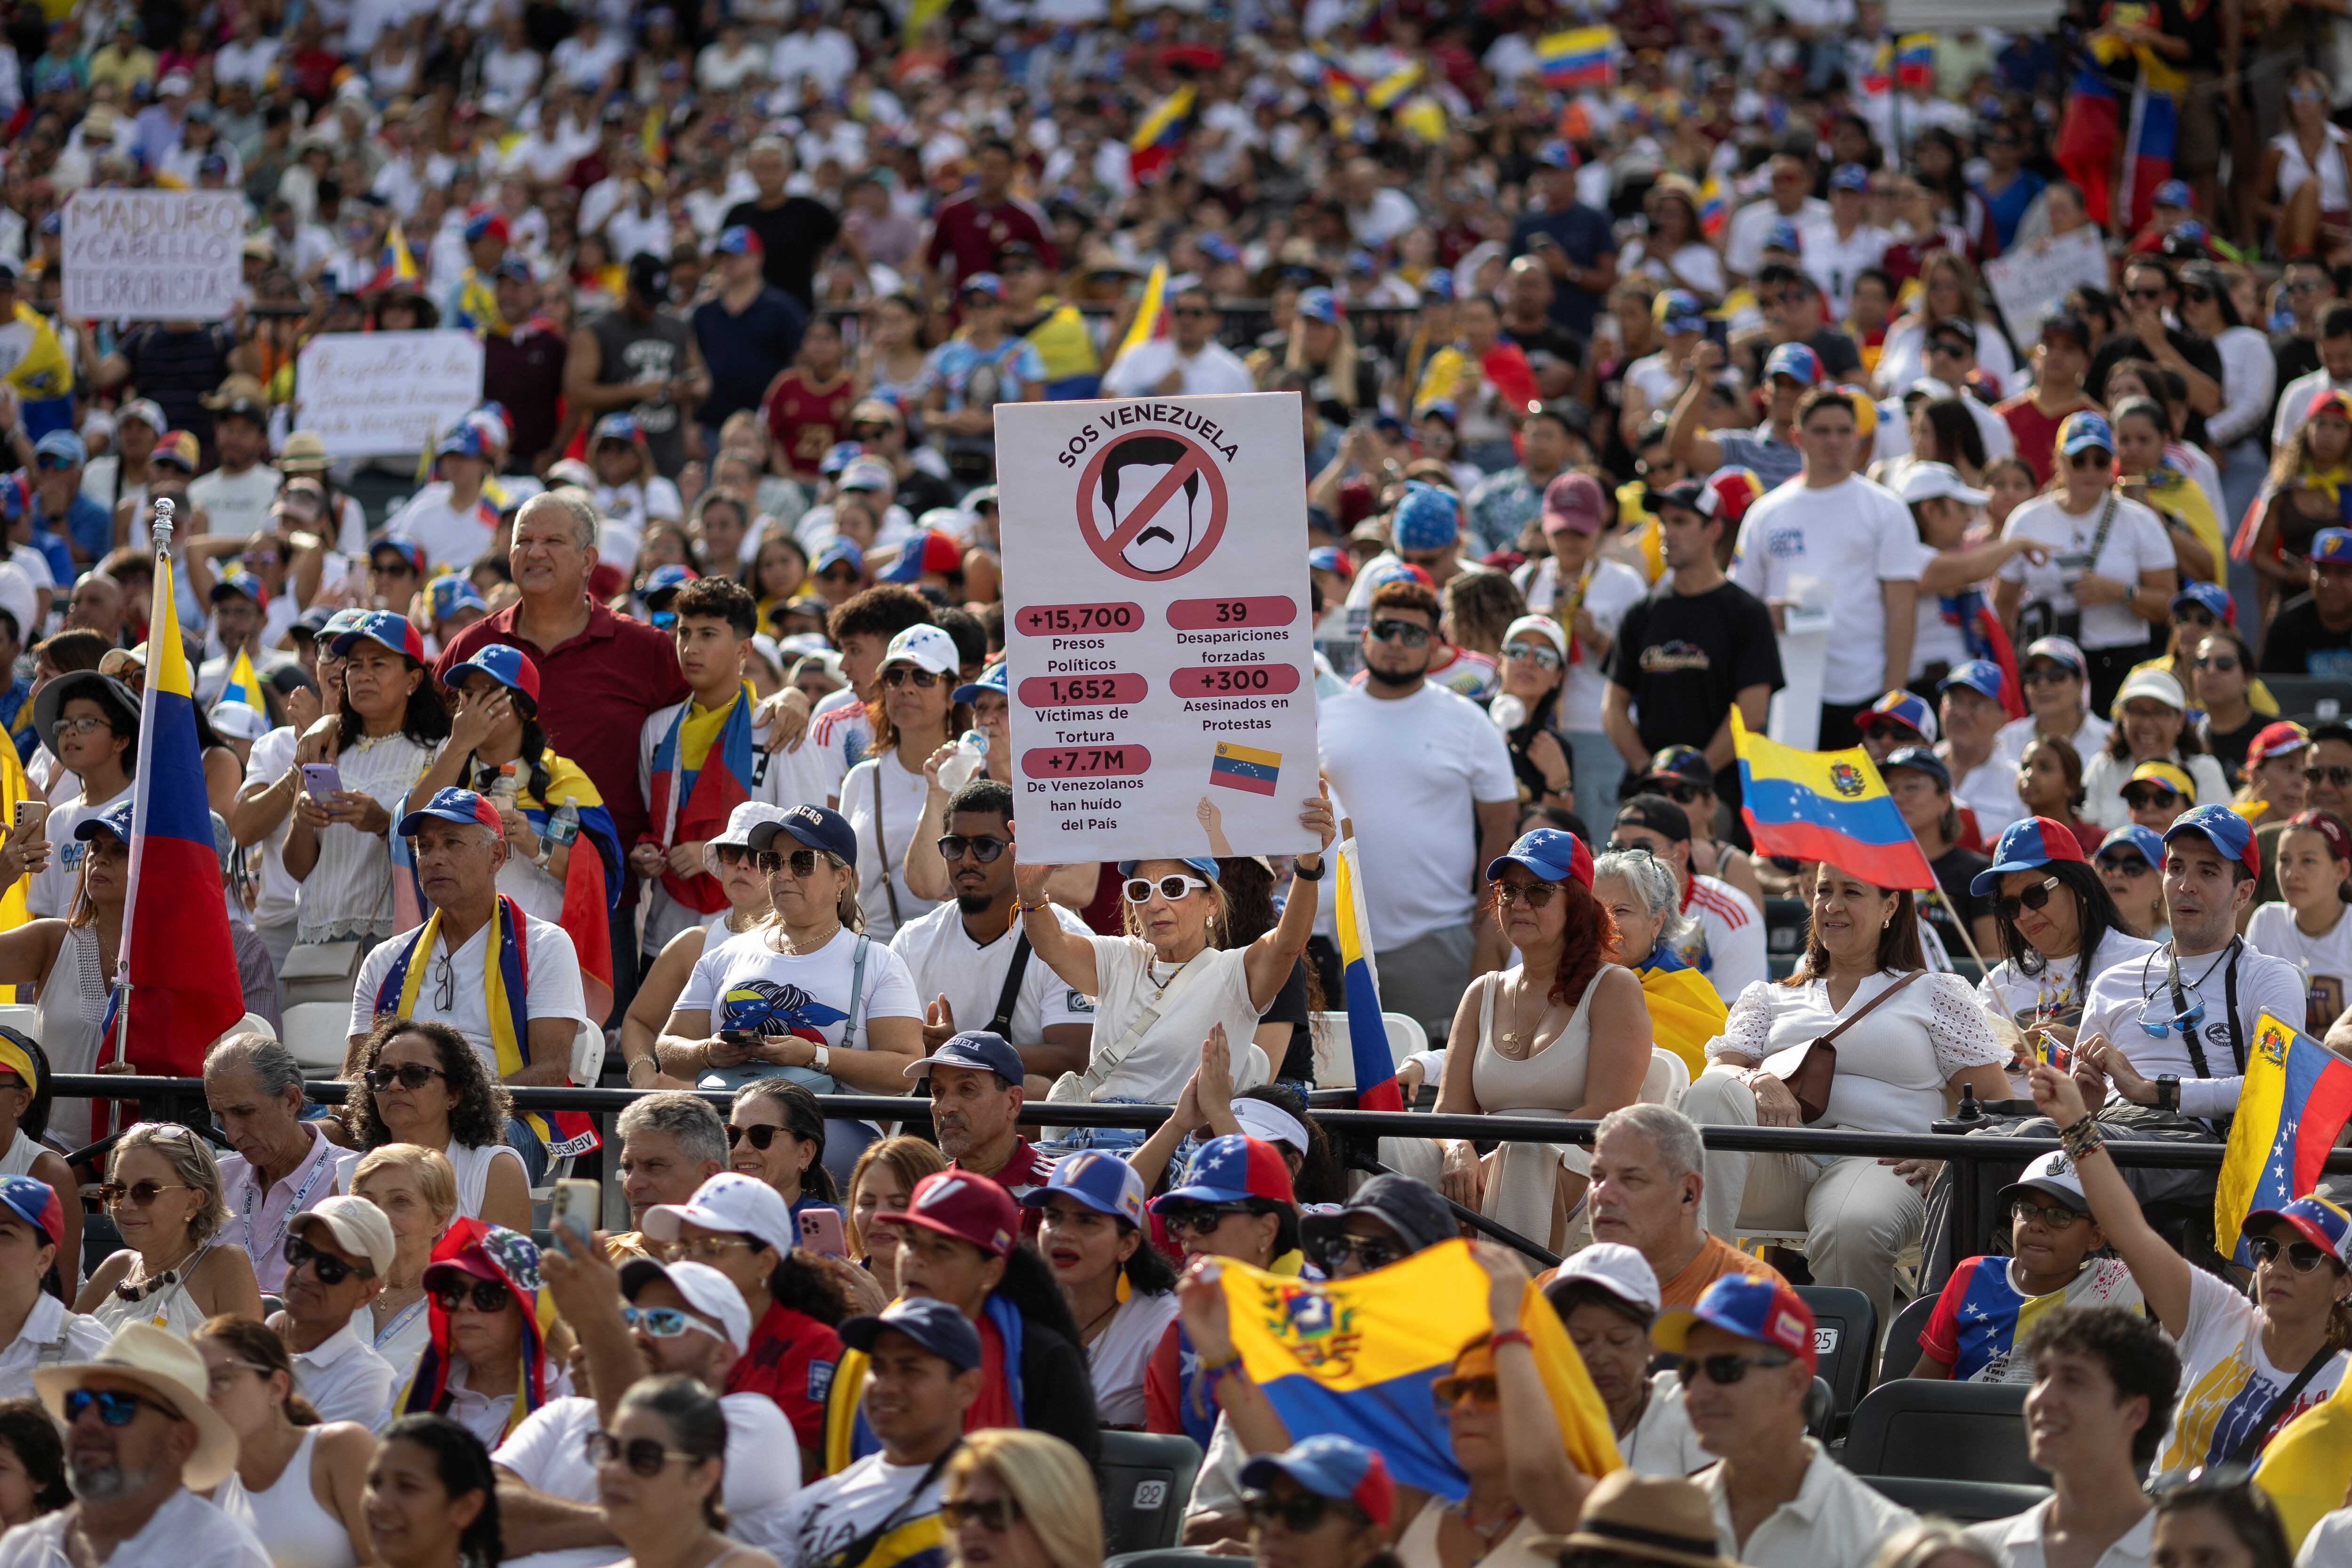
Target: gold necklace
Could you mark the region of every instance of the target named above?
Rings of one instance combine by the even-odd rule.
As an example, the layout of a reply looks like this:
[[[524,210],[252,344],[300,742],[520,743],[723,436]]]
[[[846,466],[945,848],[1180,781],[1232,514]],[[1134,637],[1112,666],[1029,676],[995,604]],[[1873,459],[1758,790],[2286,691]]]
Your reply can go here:
[[[840,933],[841,927],[837,920],[822,938],[806,946],[796,944],[787,936],[782,936],[779,943],[781,952],[786,956],[805,956],[820,950],[833,940]],[[780,937],[783,929],[780,926]]]

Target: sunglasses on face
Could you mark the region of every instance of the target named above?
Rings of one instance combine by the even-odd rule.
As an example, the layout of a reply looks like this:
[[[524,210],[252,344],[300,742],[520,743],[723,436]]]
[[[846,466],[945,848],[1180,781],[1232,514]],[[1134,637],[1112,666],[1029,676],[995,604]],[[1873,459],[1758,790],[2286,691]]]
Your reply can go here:
[[[845,568],[835,569],[830,568],[817,574],[818,581],[841,585],[855,584],[858,580],[858,574],[853,570]]]
[[[1561,668],[1562,662],[1555,649],[1516,643],[1505,649],[1505,659],[1527,662],[1546,672],[1555,672]]]
[[[2015,1220],[2022,1222],[2037,1222],[2053,1233],[2066,1231],[2085,1216],[2074,1209],[2062,1206],[2042,1206],[2022,1197],[2012,1201],[2011,1212]]]
[[[41,471],[54,471],[70,468],[75,465],[71,461],[55,454],[44,454],[37,455],[37,466]]]
[[[1939,340],[1930,344],[1928,350],[1931,356],[1963,357],[1971,350],[1965,346],[1950,340]]]
[[[2195,626],[2210,627],[2217,624],[2217,621],[2210,612],[2200,606],[2191,605],[2183,607],[2175,612],[2176,618],[2185,623]],[[2203,667],[2202,661],[2196,661],[2197,667]]]
[[[354,1275],[372,1277],[373,1270],[322,1251],[301,1239],[290,1236],[284,1242],[283,1254],[289,1273],[308,1264],[321,1285],[331,1288],[341,1284]]]
[[[711,1333],[706,1325],[682,1310],[674,1308],[640,1308],[627,1305],[623,1311],[624,1322],[632,1329],[640,1329],[652,1338],[675,1339],[689,1333]]]
[[[2021,907],[2040,911],[2047,905],[2051,894],[2060,884],[2058,878],[2052,876],[2024,889],[2016,896],[2003,896],[1996,899],[1995,907],[2000,917],[2013,922]]]
[[[1171,873],[1154,880],[1139,877],[1128,879],[1124,884],[1124,895],[1128,903],[1138,904],[1147,904],[1155,892],[1171,903],[1181,900],[1192,891],[1206,892],[1210,884],[1196,878]]]
[[[1167,1226],[1171,1235],[1181,1235],[1188,1232],[1199,1235],[1212,1234],[1231,1217],[1248,1213],[1246,1207],[1236,1205],[1217,1206],[1202,1205],[1181,1207],[1163,1212]]]
[[[194,1190],[184,1184],[165,1184],[148,1179],[127,1186],[118,1181],[108,1181],[99,1187],[99,1196],[108,1207],[118,1207],[127,1202],[131,1206],[143,1208],[152,1205],[163,1192],[175,1190]]]
[[[2169,807],[2179,799],[2178,792],[2162,784],[2143,784],[2122,790],[2122,797],[2127,808],[2137,810],[2161,809]]]
[[[2110,859],[2102,859],[2098,863],[2102,872],[2112,873],[2133,880],[2147,874],[2151,871],[2150,863],[2139,856],[2119,856]]]
[[[477,1279],[468,1284],[450,1283],[434,1287],[431,1293],[436,1303],[445,1314],[453,1314],[463,1310],[470,1303],[474,1310],[486,1315],[502,1312],[513,1300],[511,1291],[502,1282]]]
[[[740,1142],[748,1140],[754,1149],[763,1152],[769,1149],[778,1136],[795,1136],[790,1128],[773,1124],[760,1124],[740,1127],[730,1124],[725,1128],[728,1145],[731,1149]]]
[[[2128,288],[2125,290],[2126,297],[2135,301],[2148,302],[2161,301],[2167,290],[2161,287],[2154,288]]]
[[[1561,883],[1547,882],[1515,883],[1506,882],[1497,884],[1496,895],[1498,905],[1507,907],[1517,904],[1525,904],[1530,910],[1540,910],[1548,906],[1561,887]]]
[[[1399,642],[1409,648],[1425,646],[1433,634],[1429,627],[1391,619],[1373,621],[1369,626],[1369,634],[1375,643]]]
[[[611,1433],[600,1430],[585,1434],[583,1448],[587,1460],[593,1467],[623,1462],[632,1473],[647,1479],[658,1474],[667,1463],[674,1460],[692,1464],[700,1463],[699,1457],[666,1448],[656,1439],[643,1437],[624,1441]]]
[[[2182,297],[2185,302],[2200,303],[2210,300],[2214,297],[2210,290],[2200,287],[2192,285],[2185,287],[2182,290]]]
[[[1407,1255],[1406,1249],[1392,1240],[1342,1234],[1330,1238],[1320,1248],[1322,1265],[1328,1273],[1349,1259],[1366,1272],[1388,1266]]]
[[[2066,461],[2069,469],[2095,470],[2105,470],[2112,466],[2112,454],[2094,449],[2088,451],[2069,455]]]
[[[2294,1272],[2306,1274],[2314,1271],[2334,1255],[2311,1242],[2299,1240],[2283,1245],[2275,1237],[2267,1236],[2253,1239],[2249,1245],[2258,1265],[2275,1264],[2283,1252],[2287,1264]]]
[[[2235,653],[2224,653],[2201,657],[2194,661],[2194,667],[2200,670],[2211,670],[2222,673],[2232,673],[2242,668],[2242,662]],[[2209,616],[2206,624],[2214,623]]]
[[[756,855],[747,848],[730,845],[713,845],[713,852],[720,865],[731,867],[756,861]]]
[[[2352,766],[2306,766],[2302,771],[2307,784],[2327,784],[2338,789],[2352,787]]]
[[[939,1511],[951,1529],[960,1529],[968,1524],[977,1525],[993,1534],[1007,1534],[1026,1518],[1017,1500],[1009,1496],[987,1500],[942,1500]]]
[[[910,684],[918,689],[929,690],[950,677],[929,671],[898,664],[884,672],[882,679],[885,686],[893,689],[901,688]]]
[[[759,871],[769,875],[774,875],[789,868],[791,874],[797,879],[807,879],[814,874],[817,862],[817,852],[803,848],[787,852],[761,852],[757,854],[756,862]]]
[[[1277,1523],[1291,1533],[1305,1533],[1318,1528],[1329,1510],[1328,1500],[1310,1493],[1303,1493],[1286,1500],[1277,1500],[1268,1493],[1249,1492],[1244,1495],[1244,1506],[1246,1517],[1253,1525],[1262,1528]]]
[[[1172,315],[1179,318],[1205,318],[1213,313],[1206,308],[1198,307],[1179,307],[1171,311]]]
[[[1700,1358],[1685,1358],[1676,1370],[1682,1385],[1688,1388],[1703,1374],[1711,1383],[1727,1386],[1741,1383],[1751,1367],[1769,1369],[1788,1365],[1792,1357],[1755,1357],[1728,1353]]]
[[[436,1077],[446,1079],[447,1073],[436,1067],[416,1061],[392,1066],[380,1065],[367,1070],[365,1077],[370,1087],[379,1092],[387,1091],[395,1085],[411,1092],[420,1091]]]
[[[2306,88],[2296,88],[2288,89],[2287,97],[2291,102],[2307,104],[2317,104],[2325,101],[2324,95],[2314,89]]]
[[[2316,291],[2321,286],[2318,280],[2305,278],[2289,280],[2284,286],[2286,291],[2293,294],[2305,294]]]
[[[152,1408],[173,1419],[181,1419],[177,1410],[131,1391],[76,1389],[66,1393],[62,1403],[67,1421],[70,1425],[94,1406],[103,1425],[111,1427],[121,1427],[131,1424],[142,1406]]]
[[[994,862],[1009,846],[1006,841],[986,836],[966,836],[949,834],[936,840],[936,846],[943,860],[952,862],[964,858],[967,853],[978,863],[984,865]]]
[[[2074,671],[2057,665],[2035,665],[2028,668],[2021,676],[2021,684],[2028,685],[2058,684],[2075,676]]]

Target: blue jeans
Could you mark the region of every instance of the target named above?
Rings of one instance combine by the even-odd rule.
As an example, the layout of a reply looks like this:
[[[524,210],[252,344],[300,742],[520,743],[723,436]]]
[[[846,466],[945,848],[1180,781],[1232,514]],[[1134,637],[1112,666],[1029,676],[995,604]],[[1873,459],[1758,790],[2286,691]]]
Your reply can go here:
[[[549,1160],[545,1146],[528,1123],[519,1117],[510,1117],[507,1126],[507,1143],[520,1156],[525,1168],[528,1186],[535,1188],[544,1184]]]
[[[1140,1129],[1090,1126],[1069,1128],[1066,1138],[1036,1145],[1043,1151],[1057,1155],[1092,1150],[1126,1154],[1140,1147],[1149,1134]],[[1129,1097],[1108,1096],[1093,1102],[1101,1104],[1142,1104],[1148,1103]],[[1051,1104],[1040,1102],[1036,1107],[1040,1123],[1051,1124]]]

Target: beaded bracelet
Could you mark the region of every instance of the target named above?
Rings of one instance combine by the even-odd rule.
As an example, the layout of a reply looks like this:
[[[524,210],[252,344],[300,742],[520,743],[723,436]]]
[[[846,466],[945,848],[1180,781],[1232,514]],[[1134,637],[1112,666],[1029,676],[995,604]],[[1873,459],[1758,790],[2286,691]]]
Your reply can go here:
[[[2104,1150],[2104,1141],[2101,1129],[2095,1120],[2087,1116],[2069,1128],[2062,1129],[2060,1139],[2063,1150],[2076,1166],[2090,1155]]]

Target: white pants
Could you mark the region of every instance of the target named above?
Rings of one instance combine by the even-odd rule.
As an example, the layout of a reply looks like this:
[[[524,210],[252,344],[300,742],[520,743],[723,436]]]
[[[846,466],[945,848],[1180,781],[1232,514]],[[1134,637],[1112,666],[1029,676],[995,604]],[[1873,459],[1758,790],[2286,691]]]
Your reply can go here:
[[[1925,1198],[1893,1168],[1868,1155],[1829,1160],[1803,1154],[1756,1154],[1708,1148],[1705,1155],[1704,1218],[1709,1231],[1728,1240],[1743,1225],[1766,1229],[1806,1229],[1804,1253],[1816,1283],[1856,1288],[1873,1299],[1882,1327],[1891,1321],[1895,1259],[1924,1228]],[[1700,1125],[1758,1126],[1755,1095],[1730,1067],[1712,1066],[1689,1086],[1679,1109]]]

